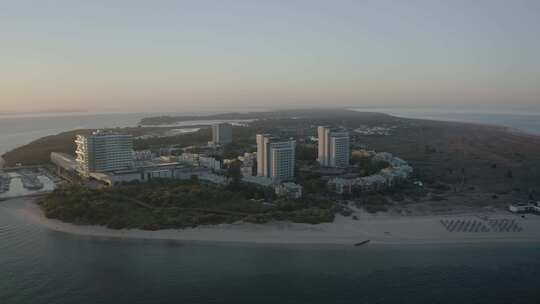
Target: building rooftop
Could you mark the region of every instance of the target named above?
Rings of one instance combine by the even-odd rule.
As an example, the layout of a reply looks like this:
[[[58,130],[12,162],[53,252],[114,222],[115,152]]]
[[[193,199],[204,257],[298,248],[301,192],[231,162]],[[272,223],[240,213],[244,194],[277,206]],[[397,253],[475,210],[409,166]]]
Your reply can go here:
[[[103,130],[99,129],[92,132],[92,135],[97,136],[132,136],[130,135],[125,133],[121,133],[109,130]]]

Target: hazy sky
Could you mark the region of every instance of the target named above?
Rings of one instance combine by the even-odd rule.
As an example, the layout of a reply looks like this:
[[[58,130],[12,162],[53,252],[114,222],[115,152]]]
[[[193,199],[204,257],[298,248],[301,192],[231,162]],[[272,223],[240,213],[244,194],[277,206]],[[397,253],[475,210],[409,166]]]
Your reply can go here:
[[[0,112],[74,110],[178,111],[227,106],[257,108],[305,106],[430,107],[457,109],[472,108],[489,109],[540,109],[540,1],[499,0],[353,1],[283,0],[149,1],[77,0],[55,1],[0,0]]]

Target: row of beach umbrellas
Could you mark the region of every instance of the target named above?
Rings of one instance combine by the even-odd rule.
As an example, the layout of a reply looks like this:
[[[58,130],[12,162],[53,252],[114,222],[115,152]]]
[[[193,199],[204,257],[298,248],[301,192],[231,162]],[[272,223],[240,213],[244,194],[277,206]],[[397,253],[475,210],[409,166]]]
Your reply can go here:
[[[519,232],[523,230],[523,229],[513,218],[512,220],[506,219],[494,219],[492,220],[488,220],[488,223],[491,228],[494,232]]]
[[[441,224],[445,227],[447,231],[452,232],[516,232],[520,232],[524,230],[519,223],[514,220],[506,219],[493,219],[487,221],[488,227],[483,221],[475,220],[440,220]]]
[[[450,232],[489,232],[490,230],[483,222],[476,220],[441,220],[441,224]]]

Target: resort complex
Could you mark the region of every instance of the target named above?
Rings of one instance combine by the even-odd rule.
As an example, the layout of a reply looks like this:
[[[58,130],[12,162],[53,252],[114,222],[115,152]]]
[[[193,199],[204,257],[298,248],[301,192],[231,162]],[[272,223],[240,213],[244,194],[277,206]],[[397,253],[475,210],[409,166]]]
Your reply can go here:
[[[408,145],[411,140],[410,128],[428,129],[409,121],[372,114],[367,115],[346,111],[337,112],[332,119],[326,118],[327,112],[293,111],[288,113],[276,112],[249,114],[231,114],[214,116],[210,119],[189,116],[193,123],[183,121],[176,127],[171,118],[159,117],[144,121],[136,127],[106,129],[76,130],[46,139],[21,148],[23,156],[26,150],[38,157],[42,144],[47,152],[46,162],[30,164],[15,153],[9,153],[8,166],[0,176],[0,197],[11,197],[16,193],[44,193],[52,191],[48,181],[53,181],[57,189],[51,196],[62,202],[68,197],[82,195],[86,190],[96,194],[88,200],[113,202],[120,198],[126,202],[125,216],[140,207],[170,213],[165,216],[178,219],[174,227],[207,222],[220,223],[236,219],[247,219],[253,222],[287,219],[294,221],[316,223],[332,221],[335,214],[350,216],[361,209],[369,213],[383,212],[396,215],[427,214],[452,210],[479,210],[474,204],[486,204],[494,209],[526,214],[539,212],[533,191],[525,201],[524,196],[513,198],[508,191],[482,195],[487,187],[472,181],[476,175],[488,173],[475,171],[468,165],[448,162],[451,156],[436,143]],[[514,182],[514,188],[518,188],[516,176],[523,173],[502,167],[503,182]],[[479,169],[495,171],[496,165],[489,163]],[[358,130],[390,130],[388,134],[377,132],[359,132]],[[161,226],[163,218],[155,218],[151,224]],[[20,185],[25,191],[8,191]],[[148,225],[140,222],[137,227]],[[192,210],[184,213],[177,210]]]
[[[232,182],[231,172],[235,170],[240,182],[274,189],[275,194],[295,199],[301,198],[305,191],[301,183],[297,182],[296,172],[301,168],[303,173],[312,172],[319,175],[319,179],[329,191],[340,195],[361,192],[369,193],[390,188],[408,179],[414,171],[405,161],[386,152],[378,153],[367,150],[360,150],[366,158],[375,163],[384,163],[380,171],[370,175],[360,174],[351,163],[351,138],[347,129],[343,127],[317,126],[317,161],[308,165],[298,163],[296,155],[298,139],[303,144],[311,137],[305,136],[287,137],[279,134],[265,133],[256,134],[255,141],[252,146],[256,151],[242,149],[232,150],[237,157],[229,158],[224,157],[225,150],[230,151],[235,142],[232,125],[228,123],[217,123],[211,126],[211,139],[208,145],[194,145],[182,148],[167,146],[162,147],[158,150],[133,150],[133,135],[110,131],[97,130],[87,134],[76,135],[76,158],[57,152],[51,153],[51,160],[65,176],[77,177],[84,181],[92,181],[112,186],[122,183],[137,182],[145,182],[157,178],[187,180],[195,177],[199,180],[220,185],[226,185]]]

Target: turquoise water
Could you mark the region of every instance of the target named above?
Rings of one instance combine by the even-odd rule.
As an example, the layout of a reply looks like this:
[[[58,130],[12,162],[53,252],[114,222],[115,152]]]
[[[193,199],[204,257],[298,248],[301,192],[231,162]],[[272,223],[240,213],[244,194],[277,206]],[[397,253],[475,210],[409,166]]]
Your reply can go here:
[[[189,244],[171,241],[127,240],[77,236],[47,230],[12,215],[9,211],[16,207],[10,202],[1,202],[0,207],[0,304],[33,303],[284,303],[539,303],[540,297],[537,287],[540,280],[540,245],[507,245],[383,246],[367,245],[363,247],[270,246],[208,244]]]

